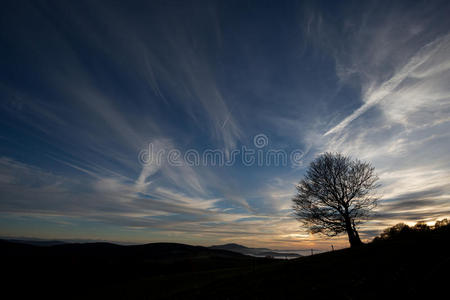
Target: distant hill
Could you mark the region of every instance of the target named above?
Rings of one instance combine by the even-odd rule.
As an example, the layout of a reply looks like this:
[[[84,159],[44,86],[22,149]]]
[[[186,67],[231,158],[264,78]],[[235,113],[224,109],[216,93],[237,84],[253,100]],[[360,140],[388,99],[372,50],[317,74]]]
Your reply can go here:
[[[218,245],[211,246],[208,248],[213,249],[217,249],[231,251],[243,254],[248,255],[263,257],[267,256],[278,257],[285,257],[294,258],[302,256],[299,253],[280,252],[266,248],[253,248],[245,247],[245,246],[233,243],[228,243],[230,244]]]
[[[251,249],[245,246],[234,243],[228,243],[230,244],[216,245],[211,246],[208,248],[215,249],[224,249],[232,251],[244,250]]]
[[[113,287],[140,281],[146,278],[157,278],[157,286],[149,285],[153,287],[152,296],[158,298],[177,290],[186,283],[191,287],[190,280],[168,282],[164,279],[173,276],[179,276],[183,277],[187,274],[199,274],[212,271],[250,269],[273,261],[262,258],[251,257],[231,251],[173,243],[155,243],[140,245],[125,246],[109,243],[67,243],[43,247],[20,242],[0,240],[0,263],[3,273],[7,279],[2,285],[19,298],[31,296],[43,295],[47,298],[57,298],[63,293],[65,298],[85,298],[89,295],[95,295],[99,298],[103,298],[101,294],[113,291]],[[109,296],[114,298],[115,293]],[[71,294],[66,294],[69,289]]]
[[[66,244],[66,242],[59,241],[53,240],[31,240],[13,239],[6,239],[6,241],[14,243],[18,243],[23,244],[38,246],[52,246]]]
[[[139,245],[134,245],[126,246],[103,242],[91,243],[84,243],[42,242],[34,242],[7,240],[0,240],[0,254],[8,256],[21,256],[25,257],[34,256],[55,256],[62,257],[66,256],[93,257],[106,258],[111,257],[115,257],[123,259],[128,258],[153,260],[157,261],[166,260],[174,261],[179,260],[200,258],[204,259],[208,257],[233,258],[233,259],[242,258],[242,254],[231,251],[216,249],[210,249],[206,247],[174,243],[154,243]]]

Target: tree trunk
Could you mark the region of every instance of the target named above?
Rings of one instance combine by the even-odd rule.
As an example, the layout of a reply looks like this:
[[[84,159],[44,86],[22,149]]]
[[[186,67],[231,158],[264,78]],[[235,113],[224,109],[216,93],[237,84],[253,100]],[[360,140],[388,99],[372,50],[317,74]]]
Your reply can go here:
[[[353,227],[351,222],[349,218],[346,218],[345,223],[346,221],[346,230],[348,235],[349,241],[351,248],[357,247],[361,245],[362,245],[362,241],[360,239],[359,235],[354,227]]]
[[[347,232],[348,234],[350,245],[352,248],[357,247],[361,245],[362,245],[362,241],[361,241],[357,232],[352,229],[351,229]]]

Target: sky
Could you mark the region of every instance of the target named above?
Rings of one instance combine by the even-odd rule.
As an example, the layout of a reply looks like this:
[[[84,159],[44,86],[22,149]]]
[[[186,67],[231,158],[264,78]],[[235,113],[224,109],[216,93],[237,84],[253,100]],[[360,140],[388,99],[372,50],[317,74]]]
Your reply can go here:
[[[445,1],[41,1],[1,1],[0,18],[0,236],[54,239],[106,240],[125,243],[178,242],[199,245],[233,243],[277,249],[324,249],[348,246],[345,235],[331,239],[309,234],[293,216],[291,198],[309,163],[324,151],[340,152],[372,163],[380,179],[379,193],[382,198],[371,220],[360,227],[362,240],[370,240],[384,228],[399,223],[432,222],[450,215],[450,3]],[[268,159],[269,153],[278,153],[280,160]]]

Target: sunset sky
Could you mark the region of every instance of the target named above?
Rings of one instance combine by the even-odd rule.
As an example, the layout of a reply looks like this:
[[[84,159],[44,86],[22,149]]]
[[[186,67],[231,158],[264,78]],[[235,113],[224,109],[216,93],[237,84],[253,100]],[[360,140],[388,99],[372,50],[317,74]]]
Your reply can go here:
[[[100,240],[135,243],[176,242],[200,245],[231,243],[279,249],[328,249],[330,245],[347,246],[346,237],[331,239],[308,234],[293,217],[291,207],[296,185],[313,159],[325,151],[339,152],[372,162],[380,179],[379,193],[382,198],[371,221],[360,227],[363,240],[372,239],[381,229],[399,222],[434,221],[450,215],[450,1],[445,1],[31,1],[1,1],[0,22],[0,237]],[[230,164],[210,163],[192,165],[183,161],[187,153],[203,153],[212,150],[229,160],[233,151],[245,148],[266,154],[270,149],[286,153],[287,163],[247,163],[239,156]],[[142,161],[149,148],[164,153],[162,162]],[[175,149],[180,156],[170,162],[166,154]]]

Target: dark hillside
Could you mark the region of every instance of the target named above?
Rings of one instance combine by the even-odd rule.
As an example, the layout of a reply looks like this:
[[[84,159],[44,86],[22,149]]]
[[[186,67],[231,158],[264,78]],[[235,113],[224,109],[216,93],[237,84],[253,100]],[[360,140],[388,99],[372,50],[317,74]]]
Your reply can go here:
[[[64,292],[65,298],[134,299],[342,299],[381,299],[386,298],[407,299],[430,298],[446,291],[450,267],[450,232],[447,227],[439,230],[409,231],[405,234],[379,238],[374,242],[356,249],[345,249],[287,261],[255,258],[228,251],[178,244],[159,243],[136,246],[121,246],[104,243],[82,244],[69,244],[46,247],[39,247],[2,241],[0,245],[3,272],[7,275],[6,289],[14,290],[16,294],[31,292],[35,295],[57,296]]]
[[[57,296],[62,292],[71,291],[70,296],[76,297],[90,294],[97,291],[108,294],[114,286],[136,282],[141,278],[152,278],[164,276],[173,276],[182,274],[234,268],[252,268],[255,263],[264,264],[267,260],[252,258],[238,253],[222,250],[215,250],[202,247],[171,243],[158,243],[134,246],[123,246],[105,243],[68,244],[44,247],[5,241],[0,241],[0,256],[3,273],[7,276],[6,286],[18,293],[34,291],[33,293]],[[165,292],[160,284],[158,290],[153,292],[154,296]]]
[[[423,298],[429,299],[433,296],[438,296],[447,293],[447,283],[450,278],[450,225],[433,230],[426,228],[422,230],[416,226],[402,233],[385,239],[381,238],[370,244],[364,245],[358,249],[345,249],[297,259],[263,267],[256,272],[233,277],[213,284],[203,291],[209,295],[202,294],[207,298],[216,299],[293,299],[380,299],[384,298],[409,299]]]

